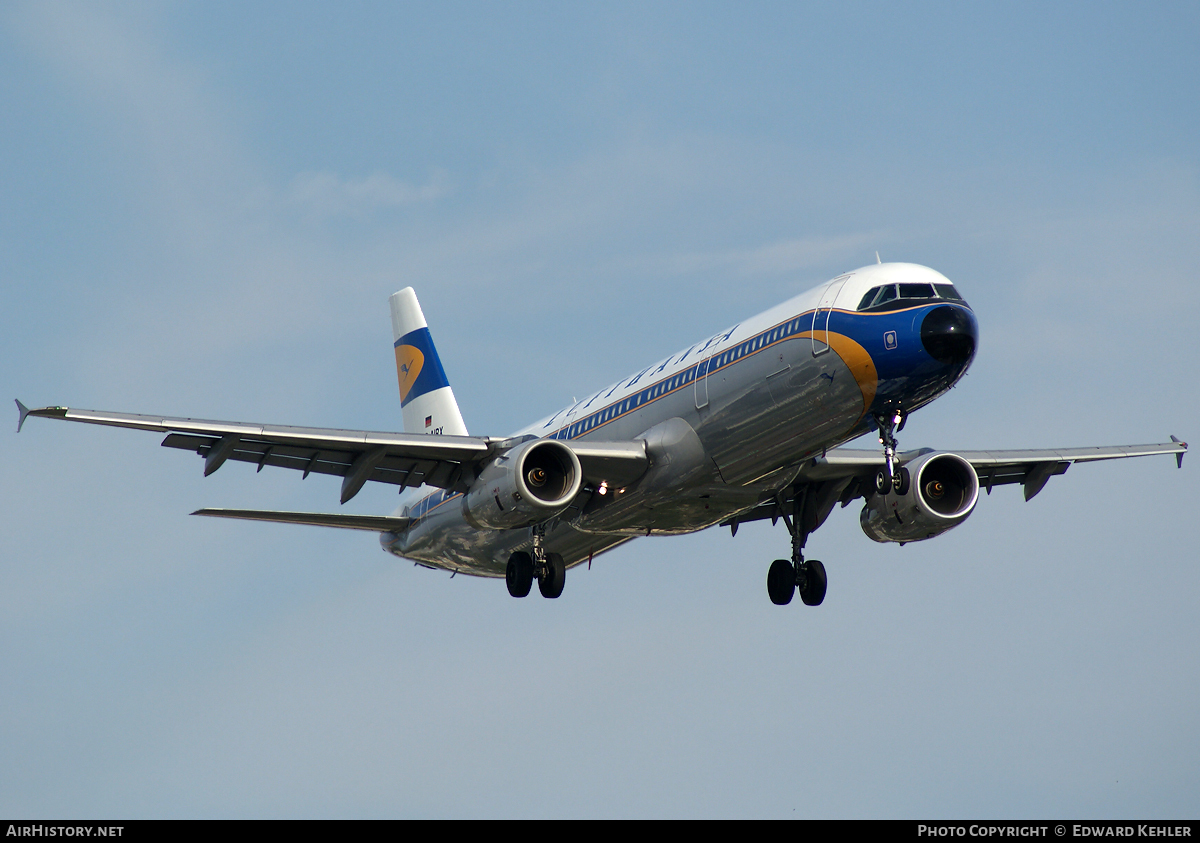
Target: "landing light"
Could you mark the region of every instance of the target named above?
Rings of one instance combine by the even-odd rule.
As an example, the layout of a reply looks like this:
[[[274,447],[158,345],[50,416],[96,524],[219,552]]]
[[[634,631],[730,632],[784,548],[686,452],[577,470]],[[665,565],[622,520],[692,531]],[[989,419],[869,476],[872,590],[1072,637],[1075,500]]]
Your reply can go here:
[[[607,495],[607,480],[602,481],[597,491],[602,496]]]

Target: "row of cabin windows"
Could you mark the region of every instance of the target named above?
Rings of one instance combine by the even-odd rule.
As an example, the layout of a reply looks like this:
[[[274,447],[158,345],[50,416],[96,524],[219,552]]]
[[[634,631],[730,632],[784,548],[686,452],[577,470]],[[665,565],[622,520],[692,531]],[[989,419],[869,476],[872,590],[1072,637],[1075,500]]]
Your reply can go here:
[[[885,285],[871,289],[860,302],[858,311],[895,309],[908,306],[915,300],[939,299],[964,302],[952,285],[917,283]],[[570,426],[566,431],[568,436],[576,436],[641,404],[693,380],[694,368],[671,379],[600,413],[596,416]],[[705,369],[711,371],[775,341],[798,329],[800,320],[794,320],[790,325],[775,329],[736,348],[723,353],[711,359]]]
[[[567,436],[574,437],[644,402],[666,393],[693,380],[696,370],[693,368],[684,373],[655,386],[643,393],[632,397],[611,408],[606,409],[595,416],[572,425],[566,429]],[[795,320],[791,325],[775,329],[739,347],[712,358],[708,363],[707,370],[711,371],[762,347],[782,337],[787,329],[798,330],[799,320]]]
[[[405,517],[410,517],[415,519],[419,519],[428,513],[431,509],[444,502],[455,495],[447,490],[434,494],[424,499],[413,506],[410,510],[406,508]]]
[[[885,285],[871,289],[864,296],[857,307],[857,311],[883,311],[897,309],[908,306],[917,300],[941,299],[966,303],[951,284],[910,283]]]

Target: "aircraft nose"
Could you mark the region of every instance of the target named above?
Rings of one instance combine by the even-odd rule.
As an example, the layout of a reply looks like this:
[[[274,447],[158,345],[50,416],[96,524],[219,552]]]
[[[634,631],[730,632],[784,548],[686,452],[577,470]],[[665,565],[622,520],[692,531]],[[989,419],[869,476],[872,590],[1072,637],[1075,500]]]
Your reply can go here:
[[[977,338],[977,327],[974,319],[969,312],[962,308],[947,305],[935,308],[926,315],[922,323],[921,332],[922,344],[931,357],[940,362],[957,367],[966,364],[972,357],[975,351]]]

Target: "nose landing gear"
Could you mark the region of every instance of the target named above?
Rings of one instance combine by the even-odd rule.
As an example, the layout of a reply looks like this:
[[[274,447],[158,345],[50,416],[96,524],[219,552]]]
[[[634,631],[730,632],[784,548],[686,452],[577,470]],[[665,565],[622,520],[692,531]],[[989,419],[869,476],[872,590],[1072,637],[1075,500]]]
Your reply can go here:
[[[874,417],[879,430],[879,442],[884,447],[885,468],[877,472],[875,479],[875,490],[880,495],[885,495],[894,490],[899,495],[907,494],[910,484],[910,476],[907,469],[896,465],[896,457],[897,441],[894,434],[903,430],[907,420],[907,413],[901,409],[897,409],[889,415],[877,414]]]

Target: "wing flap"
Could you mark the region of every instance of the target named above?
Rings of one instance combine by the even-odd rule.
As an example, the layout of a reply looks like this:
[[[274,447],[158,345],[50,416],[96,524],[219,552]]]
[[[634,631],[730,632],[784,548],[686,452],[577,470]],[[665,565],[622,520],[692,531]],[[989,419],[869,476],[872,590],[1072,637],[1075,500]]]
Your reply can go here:
[[[371,466],[364,479],[350,486],[349,499],[367,480],[405,487],[427,484],[445,488],[458,488],[471,473],[463,468],[492,455],[498,444],[480,437],[442,436],[253,424],[49,407],[23,411],[22,419],[33,416],[167,433],[162,446],[192,451],[206,458],[223,442],[232,446],[228,453],[218,453],[213,470],[226,460],[273,466],[313,473],[347,477],[363,455],[383,449],[383,456]]]
[[[345,477],[352,468],[358,455],[366,451],[341,450],[241,440],[227,459],[255,464],[261,469],[264,465],[303,471],[306,476],[311,473]],[[371,471],[367,479],[404,488],[426,484],[448,489],[456,481],[455,472],[462,464],[443,460],[413,458],[405,455],[388,454]],[[215,438],[186,434],[171,434],[163,440],[162,446],[192,451],[205,457],[221,440]]]

